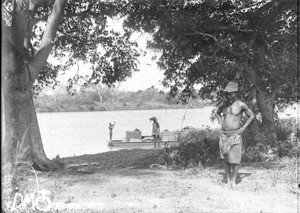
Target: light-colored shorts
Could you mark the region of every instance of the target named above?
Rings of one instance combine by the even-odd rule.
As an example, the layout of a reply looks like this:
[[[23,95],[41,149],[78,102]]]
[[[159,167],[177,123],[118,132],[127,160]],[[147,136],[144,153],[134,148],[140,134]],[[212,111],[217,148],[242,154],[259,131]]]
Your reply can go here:
[[[223,159],[227,162],[233,164],[239,164],[241,163],[242,153],[242,140],[241,135],[235,133],[229,132],[231,133],[227,133],[223,131],[220,136],[219,141],[220,155],[221,159]]]

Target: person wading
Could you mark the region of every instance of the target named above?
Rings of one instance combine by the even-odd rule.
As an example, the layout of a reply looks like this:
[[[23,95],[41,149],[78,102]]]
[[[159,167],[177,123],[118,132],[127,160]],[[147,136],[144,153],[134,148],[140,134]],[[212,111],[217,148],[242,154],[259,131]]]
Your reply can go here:
[[[225,165],[225,171],[227,178],[227,186],[236,187],[236,180],[241,161],[242,155],[242,139],[241,135],[243,131],[247,128],[252,121],[254,117],[254,115],[247,105],[237,98],[238,88],[238,84],[234,82],[230,82],[223,91],[225,92],[224,98],[223,102],[219,104],[216,110],[215,115],[218,121],[221,125],[221,132],[219,140],[220,154],[221,159],[224,159]],[[248,116],[246,121],[241,126],[241,121],[243,116],[243,112]]]

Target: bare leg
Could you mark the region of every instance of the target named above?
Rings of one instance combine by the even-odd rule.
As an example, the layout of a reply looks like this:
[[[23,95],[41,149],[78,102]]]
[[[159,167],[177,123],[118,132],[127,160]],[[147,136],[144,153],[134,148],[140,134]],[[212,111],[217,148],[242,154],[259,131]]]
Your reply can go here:
[[[240,165],[238,164],[233,164],[233,168],[231,180],[231,184],[233,188],[236,187],[236,181],[238,173],[238,171],[240,167]]]
[[[224,164],[225,162],[224,166],[225,164],[225,172],[227,179],[227,184],[225,185],[229,186],[231,182],[230,179],[231,181],[231,174],[230,169],[231,171],[231,165],[227,162],[225,160]]]

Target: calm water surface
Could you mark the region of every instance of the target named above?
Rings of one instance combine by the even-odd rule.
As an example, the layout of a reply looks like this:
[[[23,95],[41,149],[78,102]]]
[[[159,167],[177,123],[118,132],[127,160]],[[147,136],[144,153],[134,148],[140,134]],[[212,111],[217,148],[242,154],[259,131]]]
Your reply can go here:
[[[140,129],[143,135],[151,135],[152,124],[148,119],[154,116],[158,118],[162,130],[167,129],[171,131],[179,130],[184,127],[189,126],[197,128],[204,128],[208,126],[215,128],[219,126],[216,120],[213,124],[210,118],[212,107],[206,107],[198,109],[187,109],[149,110],[115,111],[87,112],[50,113],[37,113],[45,151],[48,157],[52,158],[58,155],[62,157],[87,154],[92,154],[111,151],[111,148],[106,144],[109,138],[108,129],[109,122],[117,121],[113,133],[113,139],[125,139],[126,131],[132,131],[136,128]],[[297,118],[298,114],[297,108],[289,108],[283,113],[278,114],[280,118],[288,117],[292,116]]]
[[[136,127],[142,131],[142,135],[150,135],[151,133],[152,124],[149,120],[149,118],[154,116],[158,118],[162,130],[168,129],[169,131],[179,130],[183,127],[189,126],[197,128],[205,128],[207,125],[213,128],[218,127],[217,122],[212,123],[210,119],[210,114],[213,107],[206,107],[199,109],[178,109],[156,110],[143,110],[121,111],[80,112],[54,113],[39,113],[37,114],[45,151],[48,157],[52,158],[58,155],[62,157],[87,154],[92,154],[110,151],[112,150],[107,145],[107,140],[109,139],[108,130],[108,124],[115,121],[116,123],[113,133],[113,139],[125,139],[126,131],[133,131]]]

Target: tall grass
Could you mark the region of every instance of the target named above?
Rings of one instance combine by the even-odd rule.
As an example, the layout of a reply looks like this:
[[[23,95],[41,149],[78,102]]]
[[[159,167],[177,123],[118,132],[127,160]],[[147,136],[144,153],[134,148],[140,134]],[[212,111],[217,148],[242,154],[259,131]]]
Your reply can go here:
[[[25,142],[26,138],[29,133],[29,129],[30,127],[28,126],[25,131],[22,137],[21,141],[17,141],[16,151],[14,161],[8,165],[4,165],[5,167],[3,171],[2,193],[3,199],[2,197],[3,206],[6,210],[10,210],[13,198],[16,193],[22,193],[29,190],[24,188],[21,184],[21,182],[24,178],[24,174],[26,174],[25,170],[28,171],[32,172],[35,176],[36,184],[36,191],[38,191],[40,187],[39,183],[39,179],[36,171],[32,166],[30,161],[24,161],[23,158],[23,150],[25,147]]]

